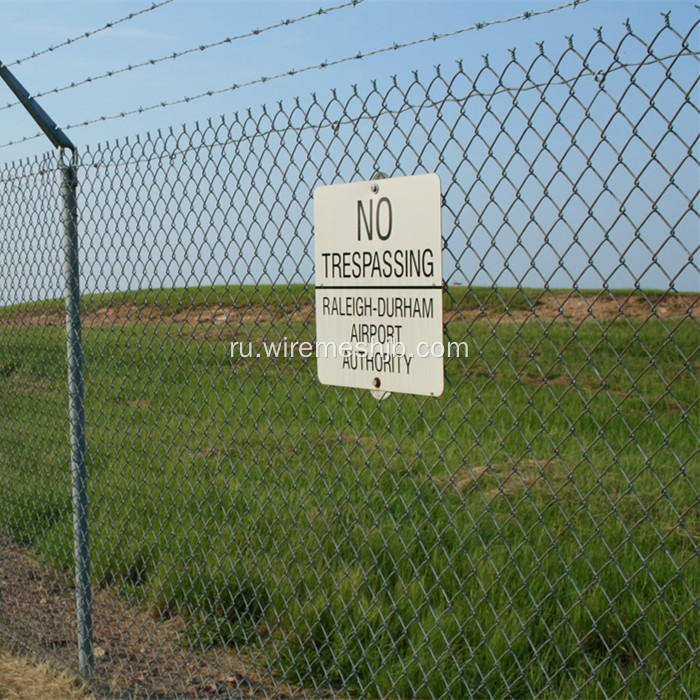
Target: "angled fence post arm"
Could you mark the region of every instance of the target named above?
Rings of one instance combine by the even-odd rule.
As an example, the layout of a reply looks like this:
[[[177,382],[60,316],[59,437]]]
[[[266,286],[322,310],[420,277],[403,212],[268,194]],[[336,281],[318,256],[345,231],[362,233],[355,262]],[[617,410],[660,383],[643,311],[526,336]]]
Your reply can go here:
[[[75,152],[76,148],[67,136],[54,122],[15,77],[7,67],[0,62],[0,76],[56,148],[66,148]]]

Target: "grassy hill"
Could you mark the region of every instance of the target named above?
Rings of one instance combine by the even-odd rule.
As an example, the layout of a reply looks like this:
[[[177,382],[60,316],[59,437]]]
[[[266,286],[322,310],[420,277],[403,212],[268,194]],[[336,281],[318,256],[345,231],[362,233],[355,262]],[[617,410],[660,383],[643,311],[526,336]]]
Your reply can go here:
[[[378,403],[369,393],[319,385],[313,360],[230,358],[229,340],[280,338],[314,340],[308,316],[272,320],[253,313],[217,324],[174,316],[189,308],[310,308],[312,287],[138,291],[85,298],[86,315],[106,306],[126,305],[163,310],[163,323],[103,323],[84,328],[87,432],[94,581],[140,597],[156,616],[182,611],[190,621],[193,644],[222,643],[263,650],[272,672],[310,685],[327,681],[361,696],[529,696],[546,687],[559,696],[629,693],[642,698],[671,683],[677,667],[686,688],[700,695],[700,674],[692,656],[700,641],[691,613],[696,603],[691,586],[700,579],[697,548],[700,519],[697,508],[698,446],[697,322],[691,317],[620,317],[557,323],[532,316],[502,324],[499,314],[530,310],[545,302],[541,290],[450,289],[446,294],[447,338],[469,342],[470,356],[446,360],[446,390],[439,399],[397,395]],[[71,566],[71,531],[63,329],[31,322],[41,314],[60,313],[60,301],[4,309],[0,315],[0,527],[62,568]],[[489,312],[468,319],[468,309]]]

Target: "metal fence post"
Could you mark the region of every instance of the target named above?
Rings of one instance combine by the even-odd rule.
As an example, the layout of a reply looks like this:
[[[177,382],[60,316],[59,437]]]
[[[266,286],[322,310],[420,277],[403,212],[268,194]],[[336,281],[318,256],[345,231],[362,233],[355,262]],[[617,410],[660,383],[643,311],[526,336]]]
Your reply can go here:
[[[84,676],[90,676],[93,667],[92,625],[88,517],[86,452],[82,355],[77,220],[77,200],[76,153],[73,149],[71,161],[61,163],[62,180],[61,185],[64,265],[69,409],[75,570],[79,660],[80,673]],[[61,148],[61,158],[65,154]]]
[[[73,517],[77,623],[80,673],[86,677],[91,674],[93,663],[90,571],[88,533],[87,479],[81,332],[79,270],[77,224],[77,181],[76,176],[77,154],[74,144],[41,107],[6,66],[0,62],[0,76],[58,151],[62,176],[60,192],[63,203],[62,211],[65,293],[68,383]],[[71,161],[65,161],[65,150],[71,150]]]

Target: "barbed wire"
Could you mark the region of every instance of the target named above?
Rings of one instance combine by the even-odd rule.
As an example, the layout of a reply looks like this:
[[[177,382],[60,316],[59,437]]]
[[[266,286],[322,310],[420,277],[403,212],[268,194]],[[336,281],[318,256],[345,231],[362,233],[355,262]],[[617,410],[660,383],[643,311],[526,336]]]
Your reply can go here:
[[[113,20],[94,30],[88,31],[75,37],[69,38],[57,45],[51,46],[20,59],[17,59],[10,63],[5,64],[7,68],[17,65],[72,44],[82,39],[88,38],[117,25],[135,18],[139,16],[157,9],[174,1],[172,0],[163,0],[160,2],[155,2],[149,7],[139,11],[131,13],[117,20]]]
[[[395,109],[384,109],[376,114],[363,114],[353,118],[329,120],[325,123],[308,123],[299,127],[288,127],[297,133],[310,130],[331,129],[336,131],[343,126],[348,126],[367,120],[375,121],[386,115],[399,116],[407,112],[418,112],[424,109],[439,109],[447,103],[458,104],[464,107],[468,101],[477,98],[487,100],[502,94],[519,94],[533,90],[543,91],[551,87],[567,86],[581,79],[591,78],[599,84],[601,72],[608,75],[620,70],[649,66],[682,57],[692,57],[698,60],[700,52],[689,51],[667,55],[649,60],[621,63],[612,67],[605,71],[585,70],[573,77],[537,83],[529,79],[521,85],[511,87],[503,85],[488,92],[477,89],[475,81],[471,80],[471,87],[469,93],[463,97],[446,96],[438,100],[416,104],[406,103]],[[93,162],[82,164],[88,168],[115,167],[172,159],[177,156],[181,156],[204,149],[210,149],[214,146],[222,148],[235,142],[248,141],[258,138],[264,138],[274,133],[279,133],[278,129],[271,128],[267,130],[257,130],[255,134],[242,134],[213,144],[203,143],[173,150],[164,153],[112,163]],[[462,70],[462,62],[457,62]]]
[[[124,118],[158,109],[192,102],[203,98],[230,92],[247,87],[316,70],[331,67],[355,60],[359,60],[387,52],[400,50],[432,41],[433,42],[468,32],[514,21],[545,15],[589,2],[591,0],[574,0],[558,6],[536,11],[528,11],[511,17],[482,22],[445,33],[434,33],[427,37],[403,43],[397,43],[367,52],[362,52],[331,61],[326,61],[299,69],[293,69],[270,76],[264,76],[245,82],[218,89],[209,90],[198,94],[169,101],[165,100],[145,107],[140,107],[67,125],[61,128],[66,130],[84,127],[94,124]],[[41,134],[36,135],[0,145],[0,149],[38,138]]]
[[[292,19],[286,19],[261,29],[255,29],[245,33],[207,44],[196,46],[179,52],[175,52],[161,57],[147,60],[139,63],[108,71],[100,75],[88,77],[79,81],[31,95],[35,99],[69,90],[90,83],[149,66],[153,66],[164,61],[174,60],[193,53],[202,52],[212,48],[231,43],[235,41],[260,35],[271,30],[292,25],[310,18],[327,14],[331,12],[360,4],[366,0],[351,0],[339,5],[320,9]],[[0,107],[0,111],[22,104],[18,101]]]
[[[469,94],[460,98],[448,96],[433,103],[423,103],[419,105],[406,104],[395,110],[388,109],[377,115],[361,115],[353,120],[330,120],[325,124],[308,124],[297,131],[326,128],[336,128],[361,120],[376,119],[384,114],[399,115],[405,112],[428,108],[437,108],[441,105],[448,102],[464,104],[474,98],[488,99],[501,94],[525,92],[569,85],[585,78],[592,78],[603,89],[603,81],[600,76],[607,76],[621,70],[639,67],[649,67],[656,64],[664,64],[671,59],[690,58],[700,61],[700,52],[689,50],[635,62],[621,62],[604,70],[585,70],[573,77],[539,83],[525,81],[522,85],[512,86],[502,85],[488,92],[477,90],[473,81]],[[212,147],[208,144],[200,144],[152,156],[124,161],[117,165],[128,165],[167,159],[193,151]],[[232,142],[266,136],[275,130],[260,131],[253,136],[244,135],[217,144],[217,146],[225,146]],[[35,135],[1,145],[0,148],[16,145],[42,137],[42,132]],[[86,167],[106,167],[114,164],[94,163],[82,163]],[[9,182],[1,178],[0,182]]]

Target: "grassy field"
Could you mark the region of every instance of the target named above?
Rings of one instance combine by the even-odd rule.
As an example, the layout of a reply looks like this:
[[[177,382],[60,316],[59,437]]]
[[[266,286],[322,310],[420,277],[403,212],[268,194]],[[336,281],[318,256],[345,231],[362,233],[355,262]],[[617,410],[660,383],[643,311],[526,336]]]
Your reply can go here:
[[[84,329],[87,425],[95,581],[140,595],[157,615],[186,612],[194,644],[218,642],[262,649],[271,669],[295,683],[329,683],[361,696],[529,696],[543,689],[555,696],[621,694],[647,698],[666,685],[669,698],[681,682],[691,696],[699,696],[697,601],[699,516],[698,511],[698,328],[695,320],[589,320],[574,324],[533,320],[497,323],[490,316],[470,323],[449,321],[447,337],[469,342],[470,356],[446,361],[446,390],[438,400],[398,395],[380,403],[366,393],[320,386],[313,363],[299,359],[253,361],[229,356],[230,340],[313,339],[313,329],[301,321],[274,322],[261,318],[237,325],[107,325]],[[70,493],[65,419],[64,338],[60,327],[0,327],[0,527],[62,567],[70,567]],[[311,302],[309,288],[153,291],[87,299],[86,309],[128,303],[174,312],[207,303],[302,306]],[[492,314],[529,307],[539,290],[461,290],[447,298],[447,308],[480,308]],[[56,303],[4,309],[0,321],[60,309]]]

